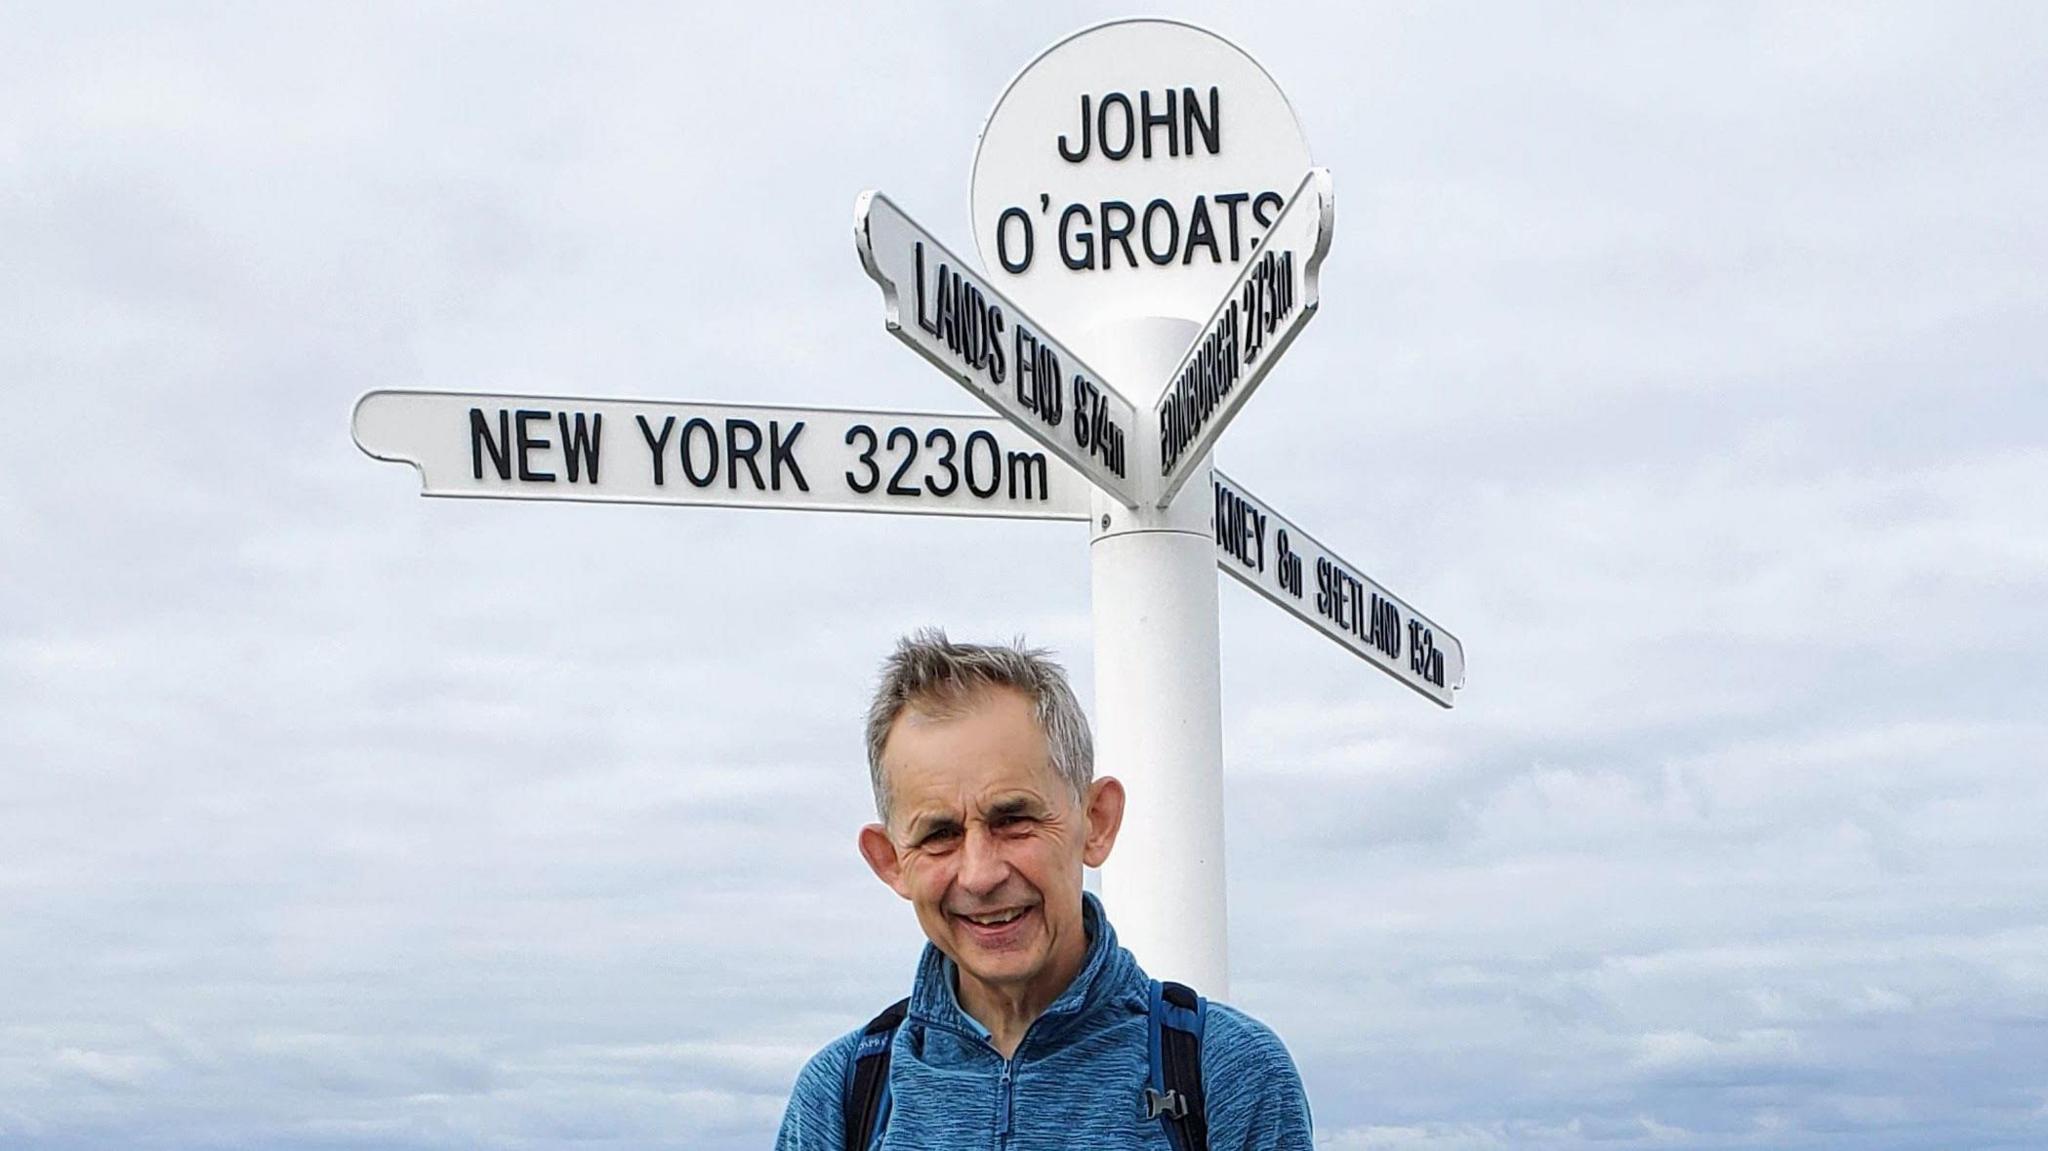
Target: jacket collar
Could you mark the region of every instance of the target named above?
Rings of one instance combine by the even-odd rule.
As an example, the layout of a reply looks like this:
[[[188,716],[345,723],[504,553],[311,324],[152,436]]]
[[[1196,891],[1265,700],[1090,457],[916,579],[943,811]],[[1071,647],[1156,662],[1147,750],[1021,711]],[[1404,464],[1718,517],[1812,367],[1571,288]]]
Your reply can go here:
[[[1146,977],[1129,952],[1120,946],[1098,898],[1092,893],[1083,892],[1083,918],[1088,944],[1083,966],[1068,986],[1033,1024],[1029,1034],[1050,1036],[1064,1030],[1068,1024],[1125,999],[1135,998],[1141,1009],[1145,1001]],[[929,941],[923,949],[908,1010],[912,1018],[988,1038],[989,1032],[960,1006],[957,996],[957,965]]]

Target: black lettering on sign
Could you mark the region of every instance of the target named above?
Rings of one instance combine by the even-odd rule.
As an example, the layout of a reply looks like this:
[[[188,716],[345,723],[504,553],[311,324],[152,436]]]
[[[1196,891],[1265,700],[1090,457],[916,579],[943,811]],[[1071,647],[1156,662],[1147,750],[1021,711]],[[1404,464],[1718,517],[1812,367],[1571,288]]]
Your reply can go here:
[[[1234,299],[1227,304],[1196,349],[1196,354],[1170,384],[1156,409],[1159,417],[1161,475],[1169,475],[1185,451],[1193,444],[1214,413],[1238,383],[1241,374],[1238,347],[1240,300]],[[1244,298],[1251,298],[1248,285]]]
[[[1035,239],[1032,221],[1024,209],[1012,205],[1000,214],[996,236],[999,260],[1006,271],[1015,274],[1024,272],[1031,264]],[[1014,219],[1022,228],[1021,256],[1013,259],[1009,242],[1010,226]]]
[[[1145,208],[1141,229],[1141,243],[1149,260],[1156,265],[1167,265],[1172,263],[1180,243],[1180,226],[1178,216],[1172,204],[1163,198],[1154,198]],[[1168,230],[1166,242],[1163,247],[1156,247],[1153,241],[1155,233],[1154,224],[1155,217],[1162,215],[1165,219]]]
[[[737,490],[739,483],[739,470],[742,463],[746,465],[757,491],[768,490],[757,460],[763,441],[759,425],[748,419],[728,418],[725,422],[727,457],[727,477],[729,490]],[[747,435],[747,445],[742,447],[739,440],[741,431]]]
[[[1130,98],[1124,92],[1108,92],[1097,102],[1086,92],[1079,97],[1078,144],[1064,133],[1057,137],[1056,148],[1063,161],[1081,164],[1097,149],[1106,160],[1121,161],[1130,155],[1135,142],[1143,159],[1155,157],[1155,129],[1166,129],[1165,155],[1194,154],[1198,142],[1211,155],[1219,154],[1221,134],[1220,89],[1212,84],[1207,91],[1207,112],[1203,111],[1199,94],[1193,87],[1164,88],[1157,99],[1162,110],[1155,112],[1154,94],[1149,90],[1140,91],[1135,117]],[[1120,144],[1111,144],[1113,130],[1120,139]]]
[[[1108,270],[1112,265],[1111,247],[1112,243],[1121,245],[1126,260],[1132,268],[1138,267],[1138,261],[1129,238],[1135,224],[1135,215],[1131,205],[1120,200],[1100,201],[1099,208],[1101,219],[1101,269]],[[1121,223],[1112,223],[1113,213],[1121,217]]]
[[[916,458],[918,449],[918,437],[909,427],[898,426],[891,429],[887,437],[887,446],[894,451],[900,441],[909,449],[890,479],[886,490],[889,495],[918,497],[924,493],[914,484],[904,485],[901,480],[909,471]]]
[[[914,285],[916,300],[916,321],[920,329],[935,337],[942,335],[936,319],[928,318],[926,307],[924,244],[920,241],[914,243]]]
[[[1375,592],[1370,597],[1371,609],[1370,633],[1364,637],[1375,647],[1382,651],[1391,659],[1398,659],[1401,648],[1401,623],[1398,608],[1393,602],[1382,597]]]
[[[1277,216],[1277,212],[1285,203],[1285,198],[1279,193],[1271,190],[1260,193],[1253,202],[1253,215],[1255,223],[1261,227],[1269,227]],[[1268,215],[1267,210],[1269,206],[1274,215]]]
[[[1291,543],[1288,532],[1283,528],[1276,532],[1275,549],[1278,571],[1278,582],[1281,589],[1298,599],[1303,595],[1301,556],[1291,550]]]
[[[1091,381],[1079,374],[1072,376],[1073,419],[1071,429],[1075,445],[1089,455],[1101,460],[1109,471],[1121,479],[1125,474],[1125,431],[1115,423],[1109,407],[1109,397]]]
[[[937,465],[945,471],[947,479],[942,488],[929,472],[924,478],[925,488],[937,497],[948,497],[959,487],[960,473],[954,461],[958,445],[956,437],[948,428],[938,427],[928,432],[925,441],[926,448],[934,448],[943,443],[943,453],[938,457]]]
[[[1410,670],[1429,683],[1440,688],[1444,686],[1445,670],[1443,652],[1434,646],[1433,630],[1412,619],[1408,624],[1410,647]]]
[[[857,478],[855,473],[849,469],[845,474],[847,484],[855,492],[865,494],[875,490],[881,479],[880,469],[875,460],[875,455],[880,446],[878,437],[872,428],[864,424],[855,424],[849,428],[845,436],[845,444],[853,446],[857,438],[866,438],[866,447],[860,452],[859,461],[868,469],[867,479]]]
[[[1040,343],[1034,334],[1020,324],[1015,331],[1013,346],[1017,366],[1016,383],[1016,399],[1022,409],[1037,415],[1045,423],[1056,426],[1062,418],[1063,402],[1060,387],[1061,366],[1058,356],[1049,345]]]
[[[1007,368],[1001,337],[1006,323],[1001,307],[983,301],[984,315],[983,326],[986,334],[984,352],[986,369],[993,384],[1000,385],[1005,379]]]
[[[1141,153],[1144,159],[1151,159],[1154,153],[1153,130],[1160,127],[1165,128],[1167,133],[1167,153],[1172,156],[1179,156],[1179,133],[1176,118],[1177,92],[1170,88],[1163,93],[1164,110],[1155,115],[1152,105],[1152,91],[1141,91],[1139,100],[1142,131],[1142,142]]]
[[[1188,153],[1193,154],[1197,135],[1201,138],[1202,145],[1210,155],[1219,154],[1221,127],[1219,87],[1212,85],[1208,90],[1208,110],[1206,118],[1202,116],[1195,92],[1192,88],[1183,89],[1182,103],[1186,118],[1185,135]]]
[[[471,408],[469,412],[474,478],[481,480],[483,476],[483,458],[487,452],[500,479],[508,482],[512,477],[510,451],[511,440],[510,415],[506,409],[498,409],[498,433],[494,440],[480,408]]]
[[[1182,256],[1182,265],[1191,264],[1198,246],[1207,246],[1212,263],[1221,263],[1222,259],[1207,205],[1207,197],[1198,195],[1191,210],[1188,231],[1187,244]]]
[[[573,426],[568,412],[557,413],[568,481],[572,483],[579,482],[579,471],[587,472],[589,484],[599,483],[599,455],[601,444],[601,413],[589,415],[587,429],[585,413],[575,413]]]
[[[1090,116],[1091,97],[1085,93],[1080,96],[1080,143],[1078,147],[1070,147],[1067,135],[1061,134],[1057,141],[1057,148],[1061,157],[1069,163],[1078,163],[1084,161],[1090,153],[1092,134],[1092,124]]]
[[[654,434],[645,415],[636,415],[636,420],[650,451],[653,483],[658,487],[663,486],[665,481],[665,448],[675,425],[675,417],[671,415],[665,417],[659,437]]]
[[[794,447],[805,426],[805,422],[799,419],[791,427],[786,437],[781,434],[779,421],[771,421],[769,435],[771,484],[774,490],[782,491],[782,468],[787,467],[798,490],[808,492],[809,486],[796,458]]]
[[[1165,198],[1153,198],[1139,207],[1120,199],[1067,203],[1058,214],[1057,240],[1062,262],[1070,271],[1113,270],[1121,263],[1130,268],[1191,264],[1202,251],[1214,265],[1224,263],[1223,236],[1228,233],[1228,262],[1235,264],[1259,249],[1257,230],[1272,224],[1271,208],[1282,203],[1276,192],[1249,193],[1240,191],[1197,195],[1183,215],[1180,204]],[[1006,269],[1017,272],[1022,267],[1007,254],[1011,227],[1003,223],[999,229],[999,254]],[[1241,209],[1249,202],[1253,209],[1249,223]]]
[[[1103,97],[1098,106],[1097,139],[1102,156],[1111,160],[1122,160],[1130,154],[1137,134],[1130,98],[1120,92],[1111,92]],[[1111,126],[1121,123],[1122,142],[1120,147],[1112,148],[1110,141]],[[1113,119],[1111,111],[1112,104],[1120,110]]]
[[[952,273],[954,305],[950,311],[954,321],[948,345],[968,366],[978,369],[984,365],[987,355],[988,325],[984,299],[977,287],[958,273]]]
[[[1249,194],[1243,191],[1216,195],[1213,199],[1228,208],[1229,261],[1234,264],[1241,260],[1240,222],[1238,212],[1239,206],[1249,199]]]
[[[1094,255],[1093,215],[1085,204],[1074,203],[1067,206],[1061,213],[1059,224],[1059,243],[1062,260],[1068,269],[1078,271],[1087,270],[1092,266]],[[1084,228],[1079,234],[1080,246],[1078,256],[1072,247],[1071,223],[1078,216]]]
[[[1000,498],[1007,484],[1009,498],[1040,502],[1049,501],[1049,466],[1044,452],[1006,451],[988,430],[974,430],[962,441],[952,429],[934,426],[920,439],[915,428],[900,425],[882,433],[863,423],[848,428],[846,444],[859,447],[858,461],[865,474],[850,470],[845,474],[850,489],[864,494],[878,490],[893,496],[951,496],[964,485],[977,499]],[[921,447],[935,453],[923,474],[923,488],[918,485],[916,469]],[[880,455],[885,452],[898,456],[884,486]]]
[[[999,385],[1005,377],[1006,368],[999,337],[1006,323],[999,306],[992,304],[974,282],[945,263],[938,263],[932,274],[931,307],[926,308],[926,277],[922,242],[914,244],[914,286],[917,296],[916,321],[920,329],[943,343],[968,370],[987,373],[991,382]]]
[[[1009,497],[1013,499],[1045,501],[1049,499],[1049,477],[1046,457],[1042,452],[1008,452]]]
[[[1000,449],[994,436],[986,430],[977,430],[968,436],[964,456],[965,479],[971,493],[978,498],[985,499],[993,497],[999,489],[1002,481],[1002,462]],[[976,482],[976,450],[978,446],[985,447],[988,459],[987,474],[989,478],[986,490]]]
[[[679,451],[683,472],[690,483],[700,489],[710,486],[717,478],[720,461],[720,448],[717,431],[709,421],[700,417],[693,417],[683,425]],[[705,446],[705,471],[700,475],[695,465],[695,456],[693,448],[700,432]]]
[[[545,423],[551,413],[547,411],[521,409],[515,413],[517,459],[519,479],[523,481],[542,482],[556,482],[553,473],[537,471],[530,467],[529,456],[531,452],[548,450],[552,445],[548,439],[529,435],[528,424],[536,421]]]
[[[1364,600],[1364,590],[1360,581],[1342,567],[1323,557],[1318,557],[1316,566],[1318,582],[1317,610],[1344,632],[1362,640],[1369,640],[1368,622]]]
[[[1214,518],[1216,541],[1223,551],[1248,568],[1263,573],[1265,569],[1265,533],[1267,518],[1265,513],[1227,487],[1213,482],[1215,497]]]

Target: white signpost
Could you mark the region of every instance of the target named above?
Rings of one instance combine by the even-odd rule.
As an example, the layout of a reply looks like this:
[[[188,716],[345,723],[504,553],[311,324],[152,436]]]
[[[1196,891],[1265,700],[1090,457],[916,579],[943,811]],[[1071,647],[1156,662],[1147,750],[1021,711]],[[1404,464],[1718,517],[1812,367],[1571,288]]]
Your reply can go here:
[[[1319,269],[1329,247],[1334,206],[1329,172],[1318,168],[1304,177],[1285,208],[1167,380],[1154,411],[1161,452],[1157,505],[1169,505],[1224,428],[1315,313],[1319,302]]]
[[[855,240],[863,265],[884,291],[889,331],[1076,467],[1099,488],[1131,506],[1141,499],[1131,458],[1137,421],[1135,408],[1074,354],[1061,345],[880,193],[867,192],[856,203]]]
[[[417,467],[425,495],[1085,520],[1090,510],[1090,485],[1002,418],[927,413],[375,390],[358,400],[353,419],[354,440],[368,455]]]
[[[1218,567],[1425,697],[1447,708],[1453,705],[1453,690],[1464,682],[1464,656],[1461,642],[1328,549],[1219,471],[1210,471]]]
[[[1090,525],[1098,770],[1123,777],[1131,795],[1117,854],[1101,881],[1123,939],[1154,973],[1227,996],[1217,566],[1434,703],[1450,707],[1465,675],[1460,641],[1210,466],[1212,445],[1319,307],[1319,268],[1329,248],[1334,212],[1330,174],[1312,167],[1293,111],[1269,75],[1238,48],[1207,31],[1174,21],[1135,18],[1092,27],[1056,43],[1011,81],[990,116],[975,156],[970,208],[983,268],[972,268],[876,191],[856,201],[855,242],[863,267],[883,290],[886,329],[999,414],[988,416],[375,390],[358,401],[353,434],[368,455],[415,465],[427,495],[1087,520]]]
[[[1131,322],[1168,316],[1196,323],[1207,319],[1311,162],[1309,149],[1291,105],[1271,76],[1239,47],[1205,29],[1167,19],[1128,19],[1089,27],[1052,44],[1021,70],[1000,95],[977,144],[969,187],[974,241],[990,278],[1091,361],[1106,364],[1103,346],[1124,343]],[[1128,386],[1156,387],[1149,377]]]

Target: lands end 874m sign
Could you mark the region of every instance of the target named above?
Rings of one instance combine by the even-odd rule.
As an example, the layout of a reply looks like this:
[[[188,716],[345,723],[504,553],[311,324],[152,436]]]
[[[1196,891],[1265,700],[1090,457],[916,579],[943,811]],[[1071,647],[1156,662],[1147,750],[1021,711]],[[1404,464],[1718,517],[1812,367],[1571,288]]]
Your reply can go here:
[[[1087,29],[1050,46],[1010,83],[989,117],[975,154],[970,197],[974,238],[986,272],[997,287],[1091,358],[1125,319],[1150,316],[1206,321],[1310,165],[1309,152],[1293,110],[1271,76],[1240,48],[1204,29],[1168,20],[1132,18]]]

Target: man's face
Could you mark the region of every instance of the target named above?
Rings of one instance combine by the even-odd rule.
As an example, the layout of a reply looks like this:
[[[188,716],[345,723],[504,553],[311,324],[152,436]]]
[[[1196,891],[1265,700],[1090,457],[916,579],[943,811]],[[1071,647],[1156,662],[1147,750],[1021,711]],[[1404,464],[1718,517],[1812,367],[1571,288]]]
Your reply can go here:
[[[938,718],[907,707],[891,728],[881,759],[893,793],[889,822],[864,831],[861,849],[882,879],[913,904],[927,938],[955,961],[963,975],[992,989],[1041,993],[1048,1002],[1077,971],[1087,946],[1082,920],[1082,872],[1107,857],[1121,813],[1121,788],[1112,780],[1096,780],[1084,806],[1050,765],[1047,739],[1023,693],[993,687]]]

